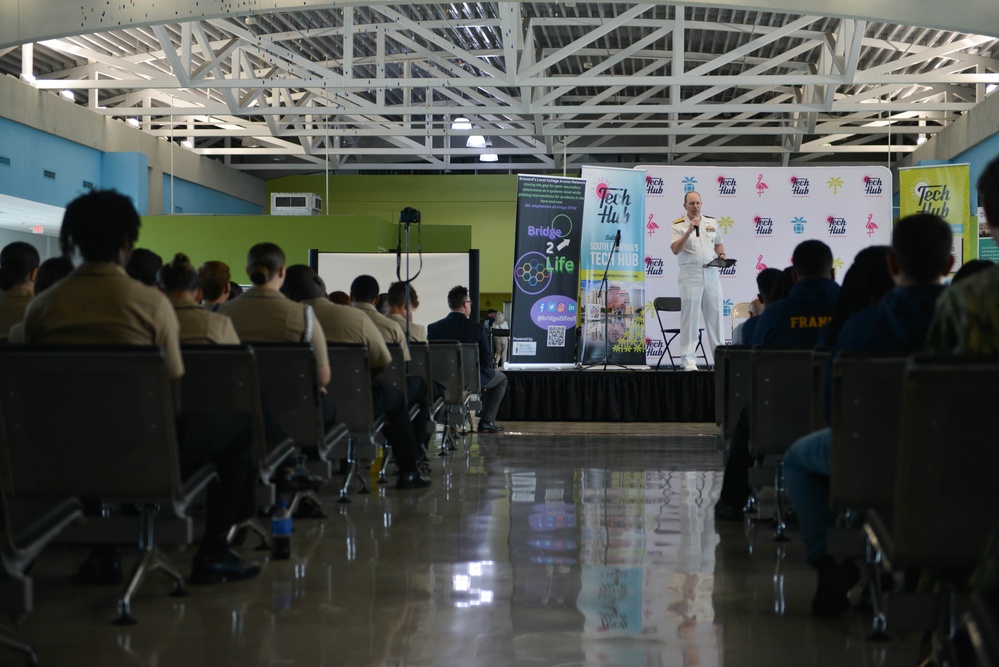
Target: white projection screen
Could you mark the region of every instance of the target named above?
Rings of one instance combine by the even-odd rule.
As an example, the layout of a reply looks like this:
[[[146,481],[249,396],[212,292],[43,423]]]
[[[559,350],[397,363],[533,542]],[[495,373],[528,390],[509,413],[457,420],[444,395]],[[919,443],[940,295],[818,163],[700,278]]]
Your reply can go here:
[[[479,311],[479,250],[470,250],[466,252],[444,253],[422,253],[422,270],[420,270],[420,255],[413,253],[409,257],[410,275],[416,277],[413,283],[419,297],[420,305],[414,316],[414,322],[425,325],[443,318],[448,314],[447,292],[456,285],[468,286],[473,304],[473,318]],[[350,253],[310,250],[310,264],[324,281],[328,291],[341,290],[348,293],[352,281],[359,275],[366,274],[374,276],[378,281],[382,292],[386,292],[389,285],[397,280],[397,257],[395,253]],[[401,273],[405,280],[406,256],[401,255]]]

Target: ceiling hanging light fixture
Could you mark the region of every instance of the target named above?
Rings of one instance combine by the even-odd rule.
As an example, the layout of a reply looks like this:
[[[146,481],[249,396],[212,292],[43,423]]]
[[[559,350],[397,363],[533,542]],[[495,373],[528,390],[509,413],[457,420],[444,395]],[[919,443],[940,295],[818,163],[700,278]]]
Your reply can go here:
[[[467,118],[462,117],[458,117],[452,122],[451,127],[452,130],[471,130],[472,126],[470,122]]]
[[[498,155],[493,153],[484,153],[479,156],[479,160],[483,162],[498,162]]]

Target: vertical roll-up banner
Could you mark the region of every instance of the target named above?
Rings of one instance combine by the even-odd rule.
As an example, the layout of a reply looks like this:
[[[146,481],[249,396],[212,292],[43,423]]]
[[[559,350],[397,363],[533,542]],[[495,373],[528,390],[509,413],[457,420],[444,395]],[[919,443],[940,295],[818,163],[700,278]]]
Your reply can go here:
[[[573,366],[578,308],[580,238],[583,215],[585,184],[584,179],[520,175],[518,181],[513,301],[509,368],[528,368],[534,365],[548,367]]]
[[[978,230],[975,224],[973,237],[969,233],[971,216],[970,193],[970,168],[968,164],[955,164],[899,168],[899,204],[901,217],[918,213],[930,213],[939,216],[950,224],[954,235],[953,253],[956,258],[954,272],[963,264],[965,258],[971,256],[978,248],[969,247],[970,238],[978,239]]]
[[[580,300],[583,316],[580,363],[595,364],[603,361],[608,350],[607,360],[615,364],[632,365],[645,365],[645,307],[644,224],[646,174],[645,170],[583,166],[582,175],[586,182],[586,196],[583,219],[583,246],[581,254],[580,287]],[[600,293],[601,281],[609,259],[606,314],[604,294]],[[613,251],[618,231],[620,235],[620,247]]]

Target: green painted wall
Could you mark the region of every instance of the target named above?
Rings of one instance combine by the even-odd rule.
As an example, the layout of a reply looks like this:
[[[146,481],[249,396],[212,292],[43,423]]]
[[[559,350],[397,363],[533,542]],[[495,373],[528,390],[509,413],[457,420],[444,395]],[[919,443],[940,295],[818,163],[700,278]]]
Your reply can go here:
[[[481,292],[504,295],[509,300],[512,282],[516,210],[517,175],[331,175],[329,179],[329,197],[325,204],[329,212],[335,215],[375,216],[397,223],[402,208],[411,207],[420,210],[423,225],[471,226],[471,244],[464,249],[475,248],[480,250]],[[326,198],[326,178],[322,175],[284,177],[267,182],[269,203],[271,192],[312,192]]]
[[[172,216],[147,216],[143,218],[137,246],[151,249],[168,261],[179,251],[187,254],[194,265],[210,260],[221,260],[229,265],[237,282],[246,282],[245,269],[246,255],[250,247],[257,243],[267,241],[276,243],[284,250],[288,264],[307,263],[309,249],[316,248],[323,251],[358,252],[375,252],[395,247],[398,226],[378,217],[359,215],[308,216],[193,216],[176,215]],[[472,232],[470,226],[423,225],[423,249],[427,252],[465,252],[471,247]]]

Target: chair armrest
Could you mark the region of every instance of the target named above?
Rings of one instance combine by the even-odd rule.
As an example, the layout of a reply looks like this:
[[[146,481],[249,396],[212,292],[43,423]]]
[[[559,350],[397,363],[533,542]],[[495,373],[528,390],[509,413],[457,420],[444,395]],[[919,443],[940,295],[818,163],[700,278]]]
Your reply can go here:
[[[84,521],[81,503],[77,498],[69,498],[41,510],[32,512],[24,527],[11,536],[16,553],[5,553],[3,559],[5,568],[12,574],[21,575],[25,567],[34,560],[43,548],[74,521]]]
[[[285,461],[287,457],[294,453],[296,448],[294,442],[290,437],[270,448],[264,459],[259,462],[259,474],[262,482],[268,483],[273,475],[281,464]]]
[[[345,424],[337,423],[330,428],[324,435],[323,445],[319,452],[319,456],[321,460],[328,460],[330,452],[337,443],[349,436],[349,429]]]
[[[185,479],[180,488],[172,500],[174,513],[179,517],[185,517],[186,509],[198,494],[212,481],[218,478],[218,474],[214,465],[210,464],[206,464]]]

